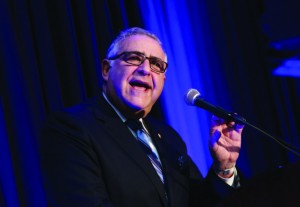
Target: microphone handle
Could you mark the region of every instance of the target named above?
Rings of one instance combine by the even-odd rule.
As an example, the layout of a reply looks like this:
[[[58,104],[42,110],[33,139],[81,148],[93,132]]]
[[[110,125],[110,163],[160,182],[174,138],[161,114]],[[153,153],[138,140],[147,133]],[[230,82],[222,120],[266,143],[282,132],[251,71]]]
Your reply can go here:
[[[228,121],[233,121],[239,124],[243,124],[245,125],[247,124],[246,120],[242,117],[232,112],[226,110],[218,106],[216,106],[210,103],[199,97],[198,96],[195,100],[194,105],[198,106],[208,111],[221,118],[223,118]]]

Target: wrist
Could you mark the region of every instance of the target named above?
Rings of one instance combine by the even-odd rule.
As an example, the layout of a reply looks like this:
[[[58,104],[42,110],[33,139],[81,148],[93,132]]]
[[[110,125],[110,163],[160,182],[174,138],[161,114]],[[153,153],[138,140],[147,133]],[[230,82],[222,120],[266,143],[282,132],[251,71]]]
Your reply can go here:
[[[232,167],[231,167],[223,169],[221,169],[214,165],[213,168],[214,172],[220,177],[224,178],[228,178],[232,177],[236,169],[234,164]]]

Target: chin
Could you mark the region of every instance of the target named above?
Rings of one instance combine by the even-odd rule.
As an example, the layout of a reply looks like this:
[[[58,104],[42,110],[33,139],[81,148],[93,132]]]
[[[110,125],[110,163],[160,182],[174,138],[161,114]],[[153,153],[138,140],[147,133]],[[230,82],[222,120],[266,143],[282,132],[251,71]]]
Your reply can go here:
[[[148,106],[150,105],[148,104],[139,103],[131,102],[127,102],[127,103],[126,105],[133,110],[138,112],[139,111],[149,111],[149,108],[152,108]]]
[[[132,103],[128,105],[130,108],[136,111],[140,111],[145,109],[146,107],[142,105],[134,104],[133,105]]]
[[[147,98],[134,98],[130,97],[132,98],[125,100],[126,105],[127,105],[132,108],[139,110],[141,110],[145,108],[149,107],[150,103],[152,102],[148,100],[144,100]]]

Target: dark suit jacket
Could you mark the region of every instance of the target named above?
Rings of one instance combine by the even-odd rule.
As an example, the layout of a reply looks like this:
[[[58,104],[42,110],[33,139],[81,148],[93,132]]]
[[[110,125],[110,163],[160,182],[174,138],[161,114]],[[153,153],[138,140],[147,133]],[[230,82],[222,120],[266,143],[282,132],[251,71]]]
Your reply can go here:
[[[186,147],[179,135],[169,126],[147,118],[146,123],[161,158],[165,180],[165,185],[160,180],[149,160],[130,131],[102,96],[80,105],[72,107],[57,113],[49,119],[42,133],[40,147],[41,166],[48,200],[50,206],[76,207],[76,206],[97,207],[173,207],[199,206],[199,204],[210,205],[231,189],[212,173],[204,180],[193,162],[187,154]]]

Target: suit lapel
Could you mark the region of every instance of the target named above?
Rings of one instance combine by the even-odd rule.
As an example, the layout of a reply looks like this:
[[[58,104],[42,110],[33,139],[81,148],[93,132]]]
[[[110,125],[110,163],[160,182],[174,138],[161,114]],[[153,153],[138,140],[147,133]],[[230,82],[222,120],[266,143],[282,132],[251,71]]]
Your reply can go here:
[[[102,97],[100,99],[97,105],[94,109],[95,114],[96,118],[104,124],[108,134],[114,139],[119,146],[127,155],[131,157],[136,164],[147,176],[151,181],[158,191],[166,207],[167,205],[166,195],[164,186],[152,165],[149,159],[145,153],[139,145],[138,141],[136,139],[128,128],[117,115],[114,111]],[[100,111],[99,107],[103,107]]]
[[[150,131],[151,137],[159,153],[160,157],[163,167],[163,172],[165,176],[165,183],[166,189],[168,193],[168,201],[170,206],[176,205],[176,201],[178,196],[178,191],[174,190],[179,188],[175,185],[180,185],[182,189],[186,189],[186,193],[189,187],[188,187],[186,178],[179,173],[180,171],[184,171],[187,165],[187,156],[180,151],[175,150],[175,149],[170,142],[172,142],[172,137],[168,133],[163,133],[158,130],[162,127],[156,127],[157,123],[155,123],[147,118],[146,123]]]

